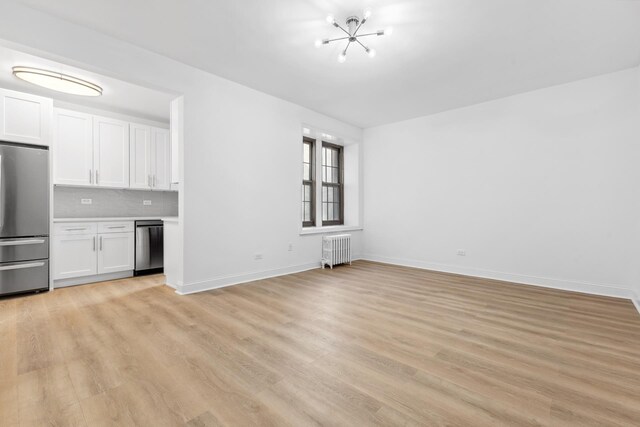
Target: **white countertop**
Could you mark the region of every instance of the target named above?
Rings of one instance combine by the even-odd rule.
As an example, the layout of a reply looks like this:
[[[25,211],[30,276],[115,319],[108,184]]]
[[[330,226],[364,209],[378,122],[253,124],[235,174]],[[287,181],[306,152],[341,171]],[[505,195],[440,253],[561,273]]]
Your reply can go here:
[[[179,217],[165,217],[155,216],[153,217],[107,217],[85,218],[54,218],[52,222],[57,223],[84,222],[101,222],[124,221],[149,220],[160,220],[170,222],[177,222]]]

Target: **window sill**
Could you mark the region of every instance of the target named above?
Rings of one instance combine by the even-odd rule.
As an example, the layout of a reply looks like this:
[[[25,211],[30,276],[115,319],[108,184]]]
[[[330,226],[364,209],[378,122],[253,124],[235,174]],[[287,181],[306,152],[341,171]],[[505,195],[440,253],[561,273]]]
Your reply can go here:
[[[363,227],[359,226],[346,226],[342,225],[340,226],[311,227],[304,228],[300,231],[300,235],[313,235],[330,233],[348,231],[356,231],[363,230]]]

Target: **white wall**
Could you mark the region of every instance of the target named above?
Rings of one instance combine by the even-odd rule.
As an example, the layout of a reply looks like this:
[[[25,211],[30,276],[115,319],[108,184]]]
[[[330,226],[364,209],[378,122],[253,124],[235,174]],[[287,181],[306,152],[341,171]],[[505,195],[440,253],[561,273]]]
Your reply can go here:
[[[632,288],[640,283],[638,271],[640,224],[640,98],[638,69],[624,71],[403,122],[367,129],[364,134],[365,229],[364,233],[366,258],[435,269],[619,296],[628,296]],[[456,255],[459,249],[467,251],[465,257]]]
[[[106,36],[10,2],[0,4],[0,43],[13,48],[155,89],[184,95],[184,136],[183,157],[180,162],[180,231],[183,236],[184,292],[308,268],[319,264],[321,249],[321,235],[300,236],[301,130],[303,123],[329,131],[353,142],[362,138],[362,130],[301,107],[264,94]],[[360,252],[360,233],[353,232],[355,253]],[[263,261],[254,261],[255,253],[263,253]],[[295,250],[288,252],[289,242]]]

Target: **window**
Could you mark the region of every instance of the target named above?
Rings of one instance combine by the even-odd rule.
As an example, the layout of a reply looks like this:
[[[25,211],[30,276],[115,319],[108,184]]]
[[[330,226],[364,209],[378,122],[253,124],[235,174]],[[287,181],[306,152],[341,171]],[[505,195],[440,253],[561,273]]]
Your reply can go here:
[[[314,165],[315,153],[315,140],[305,137],[303,139],[303,171],[302,194],[302,221],[303,227],[311,227],[315,225],[315,169]]]
[[[323,141],[322,146],[322,225],[340,225],[344,224],[344,205],[343,162],[343,147],[329,143]]]

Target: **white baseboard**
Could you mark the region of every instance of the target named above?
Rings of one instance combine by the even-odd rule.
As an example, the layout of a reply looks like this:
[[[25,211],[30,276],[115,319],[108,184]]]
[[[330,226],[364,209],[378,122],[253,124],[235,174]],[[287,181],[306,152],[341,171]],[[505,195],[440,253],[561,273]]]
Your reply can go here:
[[[274,269],[245,274],[228,276],[176,286],[176,293],[180,295],[184,295],[216,289],[268,278],[280,276],[320,268],[320,260],[316,262]]]
[[[407,259],[401,259],[388,257],[372,254],[365,254],[362,259],[371,261],[443,272],[510,282],[518,284],[523,284],[543,287],[610,297],[629,299],[633,299],[632,291],[624,287],[567,280],[510,273],[501,272],[483,269],[471,268]],[[634,301],[637,307],[638,302]]]
[[[640,314],[640,295],[636,292],[632,292],[632,296],[631,299],[635,307]]]

